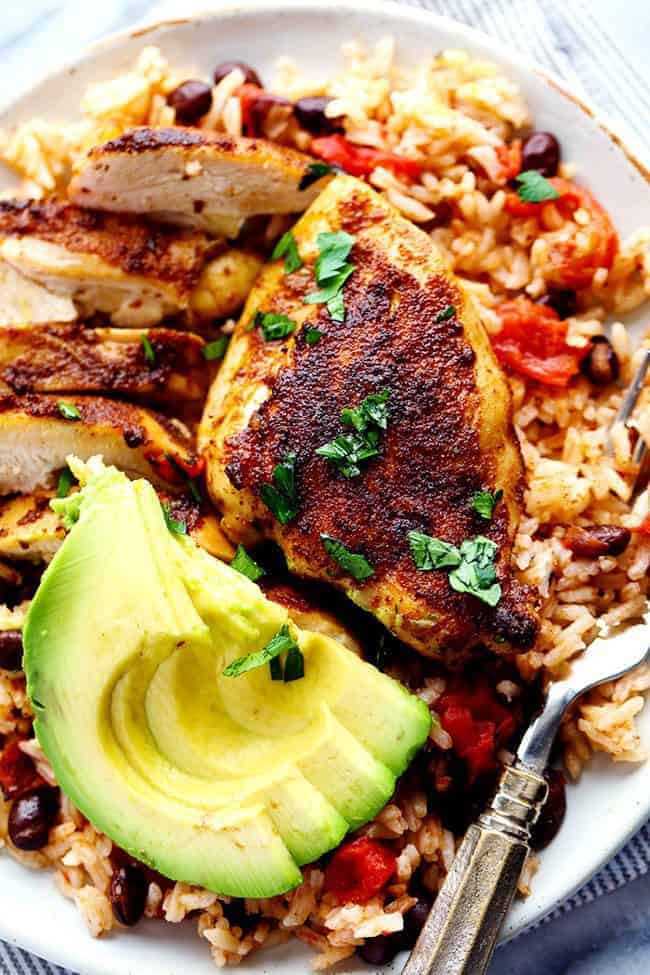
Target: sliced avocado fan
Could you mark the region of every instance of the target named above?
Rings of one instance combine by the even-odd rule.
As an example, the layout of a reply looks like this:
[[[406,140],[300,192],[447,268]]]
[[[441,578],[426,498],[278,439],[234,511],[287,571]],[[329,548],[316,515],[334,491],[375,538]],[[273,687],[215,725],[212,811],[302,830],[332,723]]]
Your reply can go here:
[[[347,832],[372,818],[391,796],[395,782],[427,738],[431,719],[424,703],[331,638],[294,627],[283,607],[267,599],[255,583],[197,547],[191,539],[169,531],[155,491],[145,480],[133,481],[95,457],[87,463],[68,461],[83,488],[76,495],[52,503],[70,531],[45,573],[30,608],[24,630],[24,662],[38,739],[63,789],[88,820],[130,854],[169,877],[232,896],[266,897],[287,891],[301,882],[300,865],[313,861],[340,842]],[[286,625],[304,657],[304,677],[288,683],[272,680],[268,664],[232,678],[222,672],[231,661],[262,649]]]

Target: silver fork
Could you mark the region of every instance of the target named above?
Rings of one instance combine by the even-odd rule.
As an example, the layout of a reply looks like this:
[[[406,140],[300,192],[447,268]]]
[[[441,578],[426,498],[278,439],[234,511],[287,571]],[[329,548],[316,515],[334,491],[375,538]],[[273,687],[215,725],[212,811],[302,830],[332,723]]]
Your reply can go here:
[[[650,348],[645,353],[610,427],[607,439],[607,452],[613,456],[613,447],[611,439],[611,431],[617,424],[621,423],[627,427],[636,406],[640,398],[650,367]],[[639,436],[633,455],[633,462],[638,465],[638,470],[633,487],[632,497],[636,496],[645,489],[650,478],[650,449],[643,437]]]
[[[487,969],[529,850],[530,832],[548,796],[548,787],[543,775],[548,763],[552,746],[567,708],[589,689],[622,675],[650,659],[650,611],[648,607],[642,623],[601,634],[575,662],[569,677],[550,685],[544,708],[525,733],[513,764],[503,772],[498,790],[490,806],[469,829],[457,853],[446,881],[437,898],[402,975],[483,975]]]

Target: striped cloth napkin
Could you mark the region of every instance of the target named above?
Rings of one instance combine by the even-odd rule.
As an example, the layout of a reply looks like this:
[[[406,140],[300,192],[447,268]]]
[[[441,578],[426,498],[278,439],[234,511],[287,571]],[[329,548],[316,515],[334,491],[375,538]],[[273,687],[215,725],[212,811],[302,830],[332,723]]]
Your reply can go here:
[[[609,34],[603,13],[609,3],[609,14],[616,6],[612,0],[413,0],[403,1],[461,21],[514,47],[520,53],[561,76],[578,95],[587,98],[637,152],[647,158],[648,120],[650,116],[650,94],[642,43],[636,47],[637,63],[616,46]],[[490,975],[561,975],[610,975],[614,964],[618,975],[646,975],[650,970],[650,947],[646,944],[650,917],[643,908],[650,900],[650,827],[648,823],[619,854],[585,886],[555,910],[538,929],[499,951],[490,969]],[[107,30],[124,28],[139,18],[150,20],[171,16],[187,16],[192,7],[205,10],[209,3],[168,0],[156,4],[146,0],[114,2],[115,16],[109,20],[92,5],[77,6],[75,0],[61,4],[60,17],[51,22],[51,46],[56,49],[62,36],[61,21],[74,8],[78,30],[75,35],[84,42]],[[0,975],[63,975],[62,969],[0,942]],[[612,915],[628,920],[625,942],[611,961],[602,942],[612,937],[607,921]],[[639,28],[642,37],[644,24],[650,33],[650,20],[644,0],[628,0],[624,10],[620,3],[620,17],[640,18]],[[628,889],[613,895],[612,905],[604,911],[591,902],[636,880]],[[582,905],[591,905],[580,914],[580,929],[563,916]],[[83,21],[90,11],[96,27],[85,30]],[[549,930],[547,923],[554,920],[558,922]]]

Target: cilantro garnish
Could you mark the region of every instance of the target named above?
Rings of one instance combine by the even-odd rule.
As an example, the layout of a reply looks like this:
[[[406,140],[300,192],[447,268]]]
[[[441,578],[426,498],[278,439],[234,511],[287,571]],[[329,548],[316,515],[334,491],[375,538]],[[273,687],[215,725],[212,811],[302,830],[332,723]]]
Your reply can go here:
[[[242,545],[237,545],[236,553],[231,563],[231,567],[252,581],[255,582],[266,574],[265,570],[250,556]]]
[[[560,197],[560,194],[549,180],[536,170],[526,170],[518,175],[515,179],[518,184],[517,193],[521,200],[526,202],[535,203],[556,199]]]
[[[150,340],[144,332],[141,336],[141,342],[143,349],[145,360],[149,365],[153,365],[155,362],[155,355],[153,347]]]
[[[228,347],[230,339],[228,335],[222,335],[213,341],[203,346],[202,352],[203,356],[206,361],[211,361],[220,359],[224,357]]]
[[[470,594],[494,608],[502,595],[494,564],[498,551],[497,544],[482,535],[464,541],[459,548],[452,544],[416,531],[410,531],[408,535],[412,555],[417,568],[421,571],[428,571],[436,569],[449,569],[449,585],[456,591]]]
[[[283,681],[283,669],[280,657],[274,657],[269,663],[270,673],[271,679],[274,681]]]
[[[253,323],[254,327],[260,327],[265,341],[270,341],[282,339],[293,333],[297,326],[295,322],[283,314],[269,313],[265,313],[257,311],[254,316]]]
[[[288,649],[287,655],[284,667],[284,682],[287,683],[303,678],[305,673],[304,666],[304,656],[295,642],[294,645]]]
[[[319,256],[315,263],[314,270],[316,281],[320,289],[304,297],[303,301],[308,304],[326,304],[331,317],[336,322],[344,322],[345,314],[342,290],[344,285],[356,267],[347,261],[349,255],[354,244],[354,238],[342,230],[334,233],[328,232],[320,233],[317,238],[317,245],[319,249]]]
[[[357,581],[365,581],[374,574],[374,569],[367,559],[361,554],[350,551],[341,541],[325,533],[321,533],[320,537],[324,549],[339,565],[343,570],[347,572]]]
[[[300,653],[297,643],[289,631],[289,627],[286,623],[261,650],[233,660],[223,671],[223,675],[227,677],[236,677],[244,673],[262,666],[272,661],[285,651],[289,652],[294,648]]]
[[[67,465],[65,466],[61,472],[58,479],[56,497],[60,499],[67,497],[67,496],[74,481],[74,476]]]
[[[324,176],[334,173],[336,169],[328,163],[323,161],[314,161],[309,164],[299,184],[298,189],[302,190],[306,189]]]
[[[182,535],[187,535],[187,523],[181,519],[175,519],[172,513],[170,504],[164,501],[161,506],[166,525],[169,531],[175,534]]]
[[[490,521],[493,515],[495,508],[503,496],[503,490],[499,489],[494,493],[487,491],[481,490],[475,493],[471,500],[471,505],[474,511],[483,519]]]
[[[387,403],[390,396],[390,390],[386,389],[378,394],[372,394],[364,399],[357,408],[344,408],[341,412],[341,420],[343,424],[354,428],[354,433],[340,435],[316,449],[316,453],[330,461],[344,477],[349,478],[361,475],[360,463],[380,455],[379,443],[381,433],[386,429],[388,420]]]
[[[307,327],[305,330],[305,339],[307,344],[311,346],[318,343],[325,333],[317,328],[311,327]]]
[[[276,465],[273,471],[273,484],[266,483],[262,485],[260,493],[261,499],[272,512],[281,525],[285,525],[298,515],[298,501],[295,480],[295,469],[296,457],[295,453],[288,453],[282,462]]]
[[[59,412],[64,419],[69,420],[79,420],[82,418],[78,408],[73,404],[64,401],[60,401],[57,403]]]
[[[437,314],[433,321],[436,323],[440,323],[448,320],[452,318],[456,311],[455,306],[449,304],[444,310]]]
[[[295,238],[291,230],[289,230],[279,239],[274,248],[271,255],[272,260],[284,257],[285,261],[284,265],[285,273],[289,274],[301,268],[303,263],[299,254]]]

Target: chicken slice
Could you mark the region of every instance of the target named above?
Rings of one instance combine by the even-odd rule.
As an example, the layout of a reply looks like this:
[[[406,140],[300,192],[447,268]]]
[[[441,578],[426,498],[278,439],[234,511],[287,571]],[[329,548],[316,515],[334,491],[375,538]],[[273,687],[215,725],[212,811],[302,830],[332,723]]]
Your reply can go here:
[[[207,462],[208,490],[223,514],[223,526],[232,540],[254,545],[262,536],[274,539],[284,550],[290,569],[299,575],[331,581],[363,608],[375,614],[399,639],[425,654],[457,662],[482,640],[498,652],[532,644],[537,626],[531,593],[512,579],[511,548],[519,518],[523,484],[522,461],[512,424],[509,390],[472,301],[441,259],[429,237],[395,212],[385,199],[352,177],[337,177],[293,229],[304,267],[288,276],[281,260],[266,266],[252,291],[206,405],[198,440]],[[465,540],[482,534],[498,545],[497,572],[503,593],[495,609],[473,596],[451,590],[448,571],[418,571],[409,548],[408,532],[419,531],[458,546]],[[364,397],[389,389],[388,427],[381,437],[380,455],[364,463],[360,476],[345,477],[315,450],[351,429],[341,424],[341,409],[358,406]],[[355,269],[344,287],[345,321],[333,321],[324,304],[304,304],[303,297],[316,290],[313,271],[319,233],[342,230],[354,237],[350,260]],[[281,525],[260,497],[264,484],[273,484],[274,467],[294,453],[298,512],[286,525]],[[324,549],[320,533],[329,535],[369,561],[373,574],[364,581],[355,580]],[[264,341],[261,328],[250,328],[257,310],[285,315],[297,323],[296,332],[281,341]],[[472,498],[480,490],[505,493],[488,522],[473,509]],[[315,343],[306,342],[306,324],[323,334]]]
[[[53,486],[59,472],[66,464],[66,457],[72,453],[84,460],[94,455],[101,454],[107,464],[113,464],[131,476],[145,476],[158,486],[182,486],[181,466],[191,471],[196,464],[189,437],[183,427],[150,410],[131,404],[99,397],[85,397],[74,394],[63,396],[29,394],[25,396],[0,396],[0,494],[26,493]]]
[[[161,128],[135,128],[114,139],[89,151],[87,160],[69,186],[69,199],[82,206],[105,210],[143,214],[168,223],[199,228],[233,238],[237,235],[245,219],[256,214],[299,213],[306,209],[324,186],[322,179],[300,189],[302,181],[309,176],[313,160],[297,151],[260,139],[236,138],[224,134],[179,127]]]
[[[141,330],[110,328],[89,328],[79,323],[62,324],[23,325],[0,329],[0,393],[105,393],[145,399],[162,404],[195,403],[204,400],[209,382],[210,371],[203,356],[204,340],[193,333],[160,328]]]
[[[60,301],[74,302],[83,316],[102,312],[110,314],[114,324],[137,327],[157,323],[164,317],[189,307],[192,290],[198,281],[206,259],[216,245],[202,233],[153,226],[136,217],[108,215],[54,202],[0,201],[0,258],[25,278],[45,288]],[[72,319],[66,308],[63,315],[49,314],[48,321]],[[18,321],[34,321],[33,316],[23,315]]]
[[[4,261],[0,260],[0,327],[22,323],[27,321],[36,323],[53,321],[64,322],[73,321],[77,316],[77,311],[73,301],[67,296],[53,293],[42,285],[25,277]]]
[[[51,509],[50,502],[53,492],[36,494],[12,496],[0,499],[0,559],[20,561],[49,562],[57,551],[66,533],[59,518]],[[170,518],[186,524],[188,534],[212,555],[229,562],[234,556],[234,549],[221,530],[218,519],[213,512],[205,512],[190,500],[161,492],[160,499],[169,505]]]

